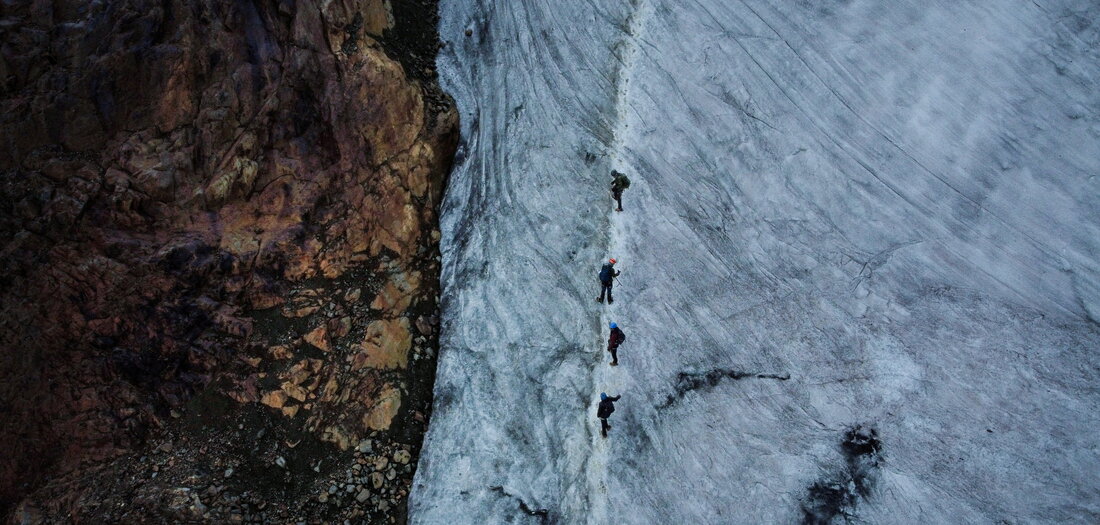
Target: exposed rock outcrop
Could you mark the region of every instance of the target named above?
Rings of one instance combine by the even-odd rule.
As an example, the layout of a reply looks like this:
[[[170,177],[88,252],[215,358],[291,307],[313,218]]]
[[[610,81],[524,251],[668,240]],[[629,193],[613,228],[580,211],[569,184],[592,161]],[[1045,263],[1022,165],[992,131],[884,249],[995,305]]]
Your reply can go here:
[[[0,413],[5,421],[0,439],[0,510],[27,521],[203,519],[238,521],[371,515],[399,519],[430,405],[438,286],[437,209],[456,141],[456,112],[434,83],[434,2],[406,2],[395,10],[387,0],[213,2],[135,0],[109,3],[16,1],[0,7],[0,298]],[[397,451],[406,461],[373,477],[357,460]]]

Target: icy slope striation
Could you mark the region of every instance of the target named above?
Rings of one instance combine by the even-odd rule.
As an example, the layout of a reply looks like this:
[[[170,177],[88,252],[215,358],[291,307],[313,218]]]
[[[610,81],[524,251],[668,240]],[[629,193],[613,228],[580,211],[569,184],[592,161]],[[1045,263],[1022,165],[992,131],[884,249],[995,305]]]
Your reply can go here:
[[[840,2],[832,3],[705,0],[612,2],[443,1],[441,70],[462,111],[464,143],[443,210],[444,316],[434,413],[410,501],[413,523],[789,523],[851,516],[873,523],[956,522],[1095,522],[1100,519],[1100,328],[1100,91],[1100,10],[1091,2]],[[595,304],[598,263],[610,254],[623,262],[614,306]],[[593,404],[600,391],[622,395],[610,439],[600,439]],[[612,167],[632,176],[622,214],[612,213],[606,187]],[[628,336],[615,369],[603,349],[609,319],[621,323]]]

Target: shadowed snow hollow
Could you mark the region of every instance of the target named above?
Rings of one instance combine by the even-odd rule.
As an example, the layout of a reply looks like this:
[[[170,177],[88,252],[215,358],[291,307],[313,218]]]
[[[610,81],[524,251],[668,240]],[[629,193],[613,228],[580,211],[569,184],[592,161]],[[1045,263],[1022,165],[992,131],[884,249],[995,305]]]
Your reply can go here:
[[[995,2],[782,2],[709,0],[624,2],[444,0],[441,68],[462,112],[464,140],[443,209],[444,315],[435,407],[410,504],[413,523],[819,523],[846,516],[876,523],[1093,522],[1100,520],[1100,355],[1100,95],[1100,9],[1086,1]],[[615,305],[596,304],[596,271],[608,255],[620,259]],[[600,439],[594,404],[601,391],[621,395],[609,439]],[[614,213],[606,189],[613,167],[631,176],[622,213]],[[603,349],[610,320],[628,334],[614,369]]]

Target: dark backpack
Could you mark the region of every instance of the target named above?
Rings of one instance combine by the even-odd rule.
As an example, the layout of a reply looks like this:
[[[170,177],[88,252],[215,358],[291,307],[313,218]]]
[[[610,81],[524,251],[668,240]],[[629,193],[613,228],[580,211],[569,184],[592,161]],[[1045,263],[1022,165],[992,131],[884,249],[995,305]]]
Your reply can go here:
[[[613,277],[613,268],[611,264],[605,263],[602,267],[599,273],[599,280],[605,284],[610,283]]]
[[[609,417],[615,410],[614,406],[610,400],[604,400],[599,403],[597,411],[597,417],[605,419]]]
[[[623,190],[629,188],[630,184],[630,180],[626,175],[616,172],[614,174],[614,178],[612,182],[612,189],[619,190]]]

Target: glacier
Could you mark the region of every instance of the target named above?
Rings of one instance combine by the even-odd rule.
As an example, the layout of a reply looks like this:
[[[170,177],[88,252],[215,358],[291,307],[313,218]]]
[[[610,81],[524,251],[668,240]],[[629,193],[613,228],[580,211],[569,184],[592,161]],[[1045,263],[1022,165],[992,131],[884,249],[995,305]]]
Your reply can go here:
[[[1070,0],[1003,1],[522,0],[442,0],[440,74],[462,112],[462,139],[442,211],[443,293],[441,339],[433,413],[410,499],[411,523],[623,523],[1096,523],[1100,517],[1100,106],[1100,4]],[[597,304],[597,270],[609,256],[620,260],[615,304]],[[600,391],[621,396],[608,439],[601,438],[594,410]],[[613,168],[631,177],[622,213],[614,213],[607,188]],[[616,321],[628,335],[614,368],[605,349],[608,321]]]

